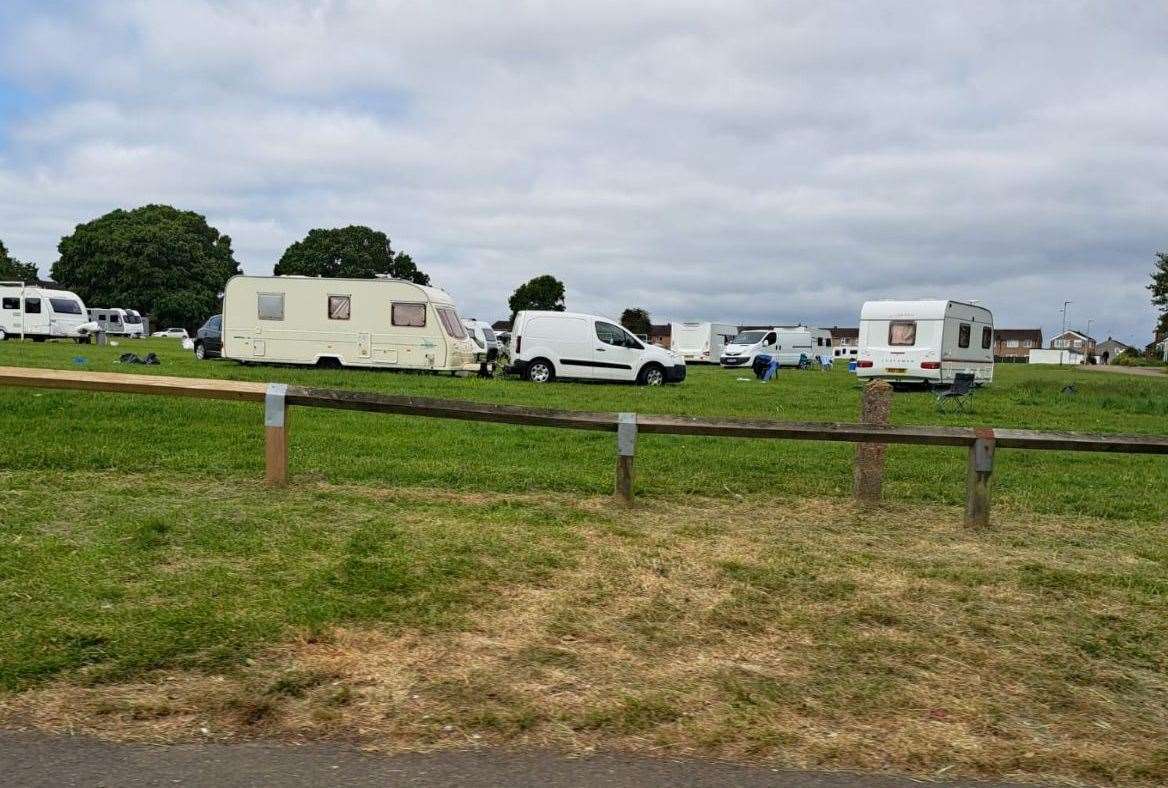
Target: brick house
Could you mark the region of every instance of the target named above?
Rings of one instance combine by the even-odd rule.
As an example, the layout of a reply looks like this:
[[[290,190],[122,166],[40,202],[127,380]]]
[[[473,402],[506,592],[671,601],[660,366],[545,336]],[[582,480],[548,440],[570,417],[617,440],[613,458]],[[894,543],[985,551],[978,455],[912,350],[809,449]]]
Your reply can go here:
[[[1030,349],[1041,349],[1043,345],[1042,329],[995,329],[994,336],[994,353],[995,361],[1015,361],[1022,362],[1028,360]]]
[[[650,343],[667,349],[671,347],[671,324],[667,323],[665,324],[651,324],[648,338]]]
[[[1126,344],[1109,336],[1108,339],[1096,346],[1095,350],[1099,363],[1104,364],[1110,364],[1114,362],[1116,358],[1127,350],[1133,348]]]
[[[1059,350],[1068,350],[1088,355],[1095,355],[1096,340],[1080,331],[1068,329],[1052,338],[1049,348]]]
[[[858,346],[859,328],[833,326],[829,329],[832,338],[833,352],[834,357],[845,357],[849,358],[858,355]]]

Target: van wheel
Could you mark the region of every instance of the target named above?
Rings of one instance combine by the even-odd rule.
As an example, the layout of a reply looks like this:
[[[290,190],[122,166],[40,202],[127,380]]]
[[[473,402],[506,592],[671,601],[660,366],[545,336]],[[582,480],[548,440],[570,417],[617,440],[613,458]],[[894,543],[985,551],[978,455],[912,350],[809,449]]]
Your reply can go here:
[[[555,376],[554,368],[549,360],[538,358],[529,363],[526,373],[527,379],[532,382],[539,383],[551,382]]]
[[[665,381],[665,372],[663,368],[656,364],[649,364],[642,369],[638,376],[637,384],[648,386],[661,386]]]

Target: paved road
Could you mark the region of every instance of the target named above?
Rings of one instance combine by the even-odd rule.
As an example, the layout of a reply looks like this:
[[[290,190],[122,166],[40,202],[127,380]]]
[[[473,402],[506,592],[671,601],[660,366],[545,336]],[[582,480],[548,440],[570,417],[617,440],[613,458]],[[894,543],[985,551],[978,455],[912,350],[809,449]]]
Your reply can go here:
[[[477,788],[481,786],[516,786],[520,788],[561,788],[565,786],[603,786],[609,788],[720,788],[734,786],[742,788],[898,788],[921,785],[919,781],[890,777],[784,771],[711,762],[596,755],[576,759],[541,751],[514,752],[494,749],[391,756],[368,755],[349,748],[329,745],[245,744],[206,744],[159,746],[114,744],[82,737],[0,732],[0,786],[64,787],[213,786],[227,788],[254,786],[410,786]],[[989,783],[944,783],[949,786],[992,788]]]

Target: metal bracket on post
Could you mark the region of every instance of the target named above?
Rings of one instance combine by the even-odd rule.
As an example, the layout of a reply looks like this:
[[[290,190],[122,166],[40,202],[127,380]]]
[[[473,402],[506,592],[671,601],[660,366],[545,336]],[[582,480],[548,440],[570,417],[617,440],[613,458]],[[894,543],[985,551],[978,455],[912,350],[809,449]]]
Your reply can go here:
[[[285,423],[287,384],[277,383],[269,383],[267,389],[265,397],[265,427],[284,427]]]
[[[617,448],[619,456],[634,456],[637,434],[636,413],[623,412],[618,414]]]

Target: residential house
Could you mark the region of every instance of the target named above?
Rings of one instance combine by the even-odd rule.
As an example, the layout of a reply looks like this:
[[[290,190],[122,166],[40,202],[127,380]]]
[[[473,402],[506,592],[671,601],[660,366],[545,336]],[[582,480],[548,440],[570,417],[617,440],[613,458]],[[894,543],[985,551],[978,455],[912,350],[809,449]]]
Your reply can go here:
[[[994,353],[995,361],[1004,362],[1026,362],[1029,358],[1029,350],[1034,349],[1041,349],[1043,345],[1042,329],[996,329],[994,333]]]
[[[1104,364],[1111,364],[1120,355],[1126,351],[1134,348],[1124,343],[1109,336],[1107,340],[1097,345],[1095,351],[1099,363]]]
[[[648,338],[650,343],[667,349],[671,347],[671,323],[664,324],[651,324]]]
[[[1068,350],[1090,356],[1095,354],[1096,340],[1082,332],[1068,329],[1052,338],[1049,349],[1062,350]]]

